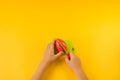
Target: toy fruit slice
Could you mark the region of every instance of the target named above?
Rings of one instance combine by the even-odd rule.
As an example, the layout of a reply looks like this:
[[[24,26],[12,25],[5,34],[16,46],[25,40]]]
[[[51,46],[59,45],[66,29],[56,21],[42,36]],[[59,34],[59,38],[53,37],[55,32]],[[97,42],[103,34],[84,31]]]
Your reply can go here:
[[[57,40],[55,42],[55,48],[56,48],[58,52],[63,51],[64,52],[63,48],[62,48]]]
[[[62,39],[57,39],[57,40],[61,46],[64,50],[67,50],[67,46],[65,42],[66,41],[60,40]]]
[[[70,52],[76,53],[76,51],[71,41],[67,40],[65,40],[66,45],[68,49],[67,51]]]
[[[54,51],[55,49],[55,54],[56,54],[61,51],[65,53],[66,54],[68,59],[70,60],[71,59],[70,54],[69,52],[73,52],[74,54],[75,50],[75,49],[71,42],[72,41],[66,40],[64,41],[60,39],[56,39],[55,42],[55,46],[53,47],[55,47]]]
[[[55,43],[55,47],[59,53],[61,51],[66,53],[67,52],[67,48],[66,44],[63,40],[59,39],[56,39]]]

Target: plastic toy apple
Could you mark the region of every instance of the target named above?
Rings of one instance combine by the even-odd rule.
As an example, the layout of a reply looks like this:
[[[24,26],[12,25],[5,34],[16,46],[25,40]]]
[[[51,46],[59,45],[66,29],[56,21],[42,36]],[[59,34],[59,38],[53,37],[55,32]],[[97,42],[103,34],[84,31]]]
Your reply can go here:
[[[68,59],[70,60],[71,59],[69,51],[70,53],[71,51],[74,52],[74,48],[71,42],[67,40],[65,41],[64,41],[60,39],[56,39],[54,44],[55,44],[54,48],[55,46],[55,54],[58,52],[62,51],[63,52],[66,54]],[[56,51],[57,51],[57,52],[56,53]]]
[[[59,53],[60,51],[65,52],[66,49],[67,51],[67,46],[65,42],[64,41],[60,39],[56,39],[55,42],[55,47]]]

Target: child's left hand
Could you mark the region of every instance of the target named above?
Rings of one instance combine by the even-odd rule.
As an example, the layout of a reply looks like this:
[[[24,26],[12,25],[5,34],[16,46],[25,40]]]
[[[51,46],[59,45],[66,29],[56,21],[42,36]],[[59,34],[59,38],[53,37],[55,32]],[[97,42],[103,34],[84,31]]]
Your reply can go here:
[[[45,63],[49,64],[53,62],[61,56],[63,52],[60,52],[55,55],[54,52],[54,44],[55,40],[54,40],[49,44],[48,45],[44,54],[43,61]]]

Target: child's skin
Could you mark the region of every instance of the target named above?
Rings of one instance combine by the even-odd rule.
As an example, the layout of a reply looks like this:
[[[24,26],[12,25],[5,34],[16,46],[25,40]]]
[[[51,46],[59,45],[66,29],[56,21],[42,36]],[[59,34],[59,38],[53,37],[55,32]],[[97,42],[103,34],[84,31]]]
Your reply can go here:
[[[58,54],[54,55],[54,41],[53,39],[52,43],[50,43],[47,47],[43,58],[37,70],[34,75],[33,74],[32,80],[42,80],[44,73],[48,66],[55,61],[61,56],[63,52],[59,52]],[[75,55],[71,53],[70,54],[70,59],[71,57],[70,61],[66,56],[65,60],[68,65],[73,71],[77,76],[78,78],[78,80],[88,80],[81,66],[81,64],[79,58]]]

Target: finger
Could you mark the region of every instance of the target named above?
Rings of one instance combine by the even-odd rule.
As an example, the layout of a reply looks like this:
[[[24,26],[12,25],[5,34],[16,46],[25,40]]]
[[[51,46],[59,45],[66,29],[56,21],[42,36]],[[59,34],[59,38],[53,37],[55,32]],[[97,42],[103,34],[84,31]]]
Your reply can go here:
[[[48,45],[47,43],[47,48],[51,47],[50,46],[50,42]]]
[[[56,39],[53,39],[52,44],[54,44],[55,40]]]
[[[55,39],[53,39],[53,41],[51,43],[51,47],[54,48]]]
[[[71,59],[75,56],[72,52],[68,53],[71,55],[69,55]]]
[[[56,57],[57,58],[58,58],[64,53],[61,51],[55,55]]]
[[[68,63],[69,61],[68,57],[66,55],[65,60],[65,62]]]

